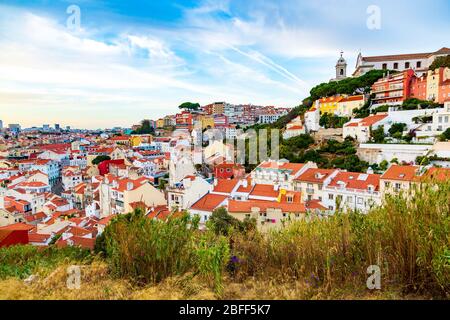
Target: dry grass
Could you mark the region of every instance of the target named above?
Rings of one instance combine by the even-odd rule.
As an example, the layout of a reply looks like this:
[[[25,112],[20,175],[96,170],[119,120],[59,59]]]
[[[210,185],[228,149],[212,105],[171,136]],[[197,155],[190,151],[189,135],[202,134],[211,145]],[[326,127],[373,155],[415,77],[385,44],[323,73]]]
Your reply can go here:
[[[199,277],[188,274],[181,276],[168,278],[156,285],[139,286],[133,285],[127,280],[113,278],[108,271],[107,264],[99,262],[93,262],[93,264],[82,267],[82,279],[80,289],[68,289],[66,285],[67,275],[66,270],[69,265],[61,265],[48,275],[39,273],[36,281],[28,285],[22,280],[15,278],[10,278],[0,281],[0,300],[175,300],[180,299],[203,300],[210,300],[219,298],[215,291]],[[313,288],[304,281],[294,281],[283,283],[250,279],[237,283],[226,277],[224,284],[224,290],[220,297],[224,299],[231,299],[235,300],[246,299],[250,300],[259,299],[281,299],[286,300],[309,299],[319,300],[324,299],[412,299],[425,297],[413,296],[404,296],[398,291],[368,291],[364,286],[340,289],[327,292],[322,288]]]

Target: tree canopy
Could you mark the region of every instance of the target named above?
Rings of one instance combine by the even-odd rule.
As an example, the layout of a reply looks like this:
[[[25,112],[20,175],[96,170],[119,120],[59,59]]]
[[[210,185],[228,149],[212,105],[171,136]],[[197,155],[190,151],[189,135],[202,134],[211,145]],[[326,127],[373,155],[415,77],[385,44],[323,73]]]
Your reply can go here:
[[[322,83],[312,88],[310,92],[311,100],[314,101],[320,98],[332,96],[338,94],[359,94],[366,93],[370,92],[371,86],[386,73],[389,72],[386,70],[372,70],[359,77],[351,78],[346,78],[342,80],[338,81],[334,81],[326,83]]]
[[[98,156],[92,160],[92,164],[96,165],[106,160],[110,160],[112,159],[108,156],[104,155],[100,155]]]
[[[179,109],[192,110],[198,110],[200,109],[200,105],[199,103],[185,102],[178,106]]]
[[[142,119],[141,125],[140,127],[132,132],[132,134],[152,134],[154,133],[154,129],[151,125],[150,120],[146,119],[144,119],[143,121]]]
[[[431,65],[430,64],[429,70],[434,70],[441,67],[446,67],[450,68],[450,55],[446,55],[448,56],[442,56],[435,58],[435,59]]]

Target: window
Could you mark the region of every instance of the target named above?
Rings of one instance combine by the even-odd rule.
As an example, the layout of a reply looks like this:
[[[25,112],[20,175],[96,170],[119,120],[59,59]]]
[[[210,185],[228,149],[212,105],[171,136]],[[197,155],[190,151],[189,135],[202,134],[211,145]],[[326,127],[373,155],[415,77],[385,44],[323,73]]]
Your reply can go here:
[[[387,69],[387,63],[383,63],[382,65],[382,69],[385,70]]]
[[[407,62],[405,64],[405,69],[409,69],[410,68],[410,64],[411,63]]]
[[[393,67],[394,69],[398,69],[398,63],[396,63],[398,62],[394,63]]]
[[[352,201],[352,196],[347,196],[347,203],[353,202]]]
[[[417,61],[416,66],[417,68],[421,68],[421,61]]]
[[[363,198],[362,197],[358,197],[357,200],[357,204],[362,205],[363,203]]]
[[[340,69],[340,75],[343,75],[344,74],[344,70],[342,69]]]
[[[395,183],[395,188],[397,191],[400,190],[401,186],[401,184],[399,183]]]
[[[390,182],[385,182],[385,187],[388,188],[389,188],[390,184]]]
[[[329,200],[333,200],[334,199],[334,195],[333,194],[329,194]]]

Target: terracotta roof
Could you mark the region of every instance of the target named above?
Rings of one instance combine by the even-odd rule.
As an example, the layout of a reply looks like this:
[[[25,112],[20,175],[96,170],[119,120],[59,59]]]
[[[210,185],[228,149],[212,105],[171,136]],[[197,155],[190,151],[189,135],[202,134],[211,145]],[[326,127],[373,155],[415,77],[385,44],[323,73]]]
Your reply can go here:
[[[437,51],[429,53],[425,53],[403,54],[393,55],[375,56],[363,57],[363,60],[369,62],[391,61],[395,60],[424,59],[429,57],[433,55],[442,54],[450,54],[450,50],[449,48],[443,47]]]
[[[0,230],[25,230],[29,231],[35,228],[35,226],[30,225],[23,223],[15,223],[13,224],[1,227],[0,226]]]
[[[297,181],[301,181],[317,183],[323,183],[326,178],[334,172],[337,170],[333,169],[319,169],[311,168],[306,170],[306,171],[296,178],[294,179]]]
[[[381,177],[381,179],[395,180],[408,181],[412,181],[416,179],[416,174],[419,167],[415,166],[409,166],[391,165],[388,169]]]
[[[448,181],[450,180],[450,168],[443,168],[431,167],[419,178],[420,177],[416,178],[421,181],[428,180],[426,179],[441,181],[441,182]]]
[[[355,101],[364,100],[364,96],[362,95],[358,95],[354,96],[345,97],[339,102],[344,102]]]
[[[263,161],[258,167],[258,168],[271,169],[286,170],[291,171],[290,173],[291,175],[295,175],[305,164],[301,163],[293,163],[285,162],[278,164],[278,162],[276,161]]]
[[[239,182],[239,179],[219,179],[217,180],[217,184],[218,185],[214,186],[213,192],[227,193],[231,193],[232,191],[236,186]]]
[[[279,192],[278,190],[274,190],[274,185],[258,184],[256,184],[253,189],[250,193],[250,196],[261,196],[266,197],[277,198],[279,194]]]
[[[362,125],[366,126],[370,126],[382,120],[387,117],[387,114],[375,114],[377,115],[372,115],[365,118],[361,120]]]
[[[252,208],[259,208],[261,212],[266,212],[270,208],[276,209],[280,209],[284,212],[293,213],[302,213],[306,212],[306,206],[302,203],[279,203],[274,201],[254,200],[241,201],[235,200],[230,199],[228,203],[228,213],[250,213]]]
[[[210,193],[208,193],[192,205],[191,208],[192,209],[203,211],[207,211],[211,212],[215,209],[223,202],[227,199],[227,195],[222,195]]]
[[[339,172],[332,180],[329,184],[330,187],[337,187],[344,183],[346,188],[352,189],[367,190],[369,185],[373,186],[375,191],[379,190],[379,184],[381,175],[377,174],[369,174],[350,172]]]

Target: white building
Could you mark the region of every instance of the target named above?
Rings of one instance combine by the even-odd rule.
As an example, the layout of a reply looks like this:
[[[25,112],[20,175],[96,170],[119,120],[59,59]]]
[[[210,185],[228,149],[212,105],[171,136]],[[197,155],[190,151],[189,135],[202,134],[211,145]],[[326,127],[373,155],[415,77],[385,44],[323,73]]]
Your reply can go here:
[[[318,104],[319,100],[317,100],[316,106],[315,106],[304,114],[305,120],[305,127],[308,133],[309,132],[315,132],[319,131],[320,127],[319,123],[320,119],[320,112]]]
[[[376,163],[378,164],[384,160],[390,162],[393,158],[397,158],[399,163],[404,162],[409,163],[413,163],[418,156],[426,155],[428,151],[432,149],[433,145],[413,144],[360,144],[357,151],[357,154],[360,159],[369,163]]]
[[[343,137],[344,139],[349,136],[357,140],[358,142],[363,143],[370,141],[370,135],[371,129],[376,129],[380,125],[381,121],[387,117],[387,112],[382,114],[372,115],[362,119],[353,119],[345,124],[344,123],[343,130]]]
[[[175,209],[182,210],[186,210],[211,190],[212,185],[204,179],[198,176],[187,176],[179,183],[174,187],[168,188],[168,206],[170,211]]]
[[[301,135],[306,133],[306,131],[305,127],[304,127],[300,116],[298,116],[292,120],[286,125],[286,129],[283,133],[283,139],[287,139]]]
[[[436,57],[448,55],[450,54],[450,49],[445,47],[444,47],[437,51],[426,53],[404,54],[380,56],[372,56],[364,57],[360,52],[357,58],[357,62],[353,76],[360,76],[371,70],[377,69],[378,70],[390,70],[403,71],[409,69],[413,69],[419,76],[427,72],[429,67]]]
[[[344,210],[358,210],[365,213],[373,207],[381,204],[382,196],[379,190],[380,184],[380,179],[381,175],[368,173],[339,172],[328,184],[323,187],[322,204],[331,211],[335,211],[338,207]]]
[[[446,101],[443,109],[437,109],[432,115],[432,121],[429,123],[425,123],[419,126],[418,130],[416,132],[416,139],[420,141],[421,139],[429,137],[435,137],[440,135],[450,127],[450,101]]]

